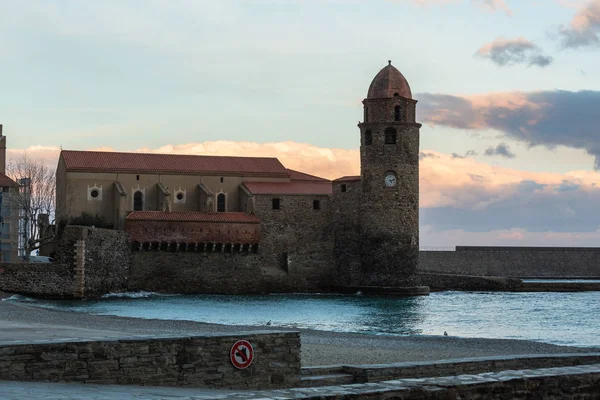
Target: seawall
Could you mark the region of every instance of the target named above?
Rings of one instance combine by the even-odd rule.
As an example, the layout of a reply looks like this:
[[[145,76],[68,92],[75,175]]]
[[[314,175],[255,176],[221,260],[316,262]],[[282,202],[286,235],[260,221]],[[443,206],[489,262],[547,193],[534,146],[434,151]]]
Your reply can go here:
[[[72,298],[74,289],[73,267],[68,264],[16,263],[0,263],[0,290],[6,292],[45,298]]]
[[[420,251],[420,259],[419,272],[436,272],[444,274],[455,274],[485,276],[546,278],[567,278],[571,277],[588,278],[595,278],[600,276],[600,248],[564,247],[491,247],[457,246],[455,251]]]

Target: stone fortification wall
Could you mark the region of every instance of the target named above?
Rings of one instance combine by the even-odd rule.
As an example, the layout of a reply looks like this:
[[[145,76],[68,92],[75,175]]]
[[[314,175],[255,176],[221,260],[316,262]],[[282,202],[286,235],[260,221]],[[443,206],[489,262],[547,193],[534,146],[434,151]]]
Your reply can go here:
[[[458,246],[455,251],[421,251],[419,258],[420,263],[419,270],[425,272],[435,272],[457,274],[489,276],[522,277],[600,277],[600,248],[536,247],[462,247]]]
[[[183,337],[166,336],[141,338],[137,337],[100,341],[49,341],[17,344],[13,343],[0,343],[0,380],[76,382],[103,384],[124,384],[244,389],[265,389],[296,386],[300,378],[300,338],[298,332],[265,331]],[[254,349],[254,362],[244,370],[237,369],[230,363],[230,350],[234,343],[240,339],[248,340]]]
[[[155,251],[140,251],[133,253],[133,258],[128,290],[133,291],[140,290],[173,293],[203,293],[224,294],[263,293],[268,291],[266,281],[262,276],[259,259],[256,254],[238,253],[169,252]]]
[[[134,252],[128,289],[178,293],[206,293],[239,294],[278,292],[313,292],[326,291],[335,284],[336,268],[334,256],[330,196],[324,195],[254,195],[253,200],[253,212],[261,221],[261,237],[258,247],[218,246],[208,249],[204,246],[190,248],[180,246],[177,252],[143,248]],[[273,198],[279,199],[279,209],[273,209]],[[314,200],[319,200],[319,207],[315,209]]]
[[[148,242],[169,243],[173,242],[186,244],[191,243],[216,243],[239,244],[258,244],[260,237],[260,223],[241,223],[178,221],[126,220],[126,230],[129,234],[132,241],[141,243]]]
[[[67,264],[19,263],[2,263],[0,266],[0,291],[25,295],[31,295],[42,298],[69,298],[73,297],[74,284],[73,275],[74,274],[72,265]]]
[[[359,179],[352,181],[345,181],[333,182],[332,211],[332,216],[335,229],[335,255],[337,263],[338,277],[338,284],[351,286],[360,284],[361,267],[360,248],[360,213],[361,183]]]
[[[83,240],[85,245],[85,261],[82,270],[84,286],[84,297],[96,297],[106,293],[122,291],[126,289],[131,266],[131,246],[127,234],[121,231],[79,226],[67,226],[57,247],[57,262],[74,264],[76,257],[76,242]]]
[[[276,264],[283,261],[250,252],[233,252],[229,253],[213,252],[178,252],[156,251],[138,251],[133,253],[131,272],[127,290],[133,291],[142,290],[173,293],[251,294],[275,292],[316,292],[328,290],[335,269],[330,265],[322,269],[318,254],[306,254],[288,253],[286,258],[287,266]]]
[[[285,282],[291,289],[296,288],[300,291],[313,291],[324,290],[336,280],[336,267],[334,253],[334,232],[331,216],[332,211],[330,195],[277,196],[271,195],[254,195],[254,212],[261,220],[261,241],[258,252],[263,278],[271,282]],[[273,197],[280,198],[280,210],[274,210],[272,206]],[[319,209],[313,209],[313,200],[318,200],[320,205]]]

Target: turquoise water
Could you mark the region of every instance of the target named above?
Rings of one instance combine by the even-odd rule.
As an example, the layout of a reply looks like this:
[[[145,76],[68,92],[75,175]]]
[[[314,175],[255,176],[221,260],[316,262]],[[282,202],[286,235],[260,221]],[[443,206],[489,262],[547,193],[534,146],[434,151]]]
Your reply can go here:
[[[96,314],[158,319],[187,320],[211,323],[261,326],[270,321],[272,326],[303,328],[332,331],[403,335],[442,335],[445,330],[451,336],[467,337],[524,339],[563,345],[588,346],[600,346],[600,292],[550,293],[441,292],[421,297],[401,298],[369,297],[365,296],[303,295],[228,296],[220,295],[161,295],[149,293],[110,295],[99,301],[38,301],[15,296],[7,301],[28,301],[28,304],[68,311]]]

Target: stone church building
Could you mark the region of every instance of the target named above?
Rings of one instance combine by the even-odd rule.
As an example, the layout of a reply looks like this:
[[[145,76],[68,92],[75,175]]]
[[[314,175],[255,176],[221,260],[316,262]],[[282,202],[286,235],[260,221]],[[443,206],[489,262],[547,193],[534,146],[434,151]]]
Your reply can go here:
[[[189,293],[189,285],[195,285],[205,292],[218,292],[218,279],[233,273],[227,284],[256,285],[262,290],[281,291],[317,291],[332,286],[410,286],[418,263],[419,177],[418,161],[420,124],[415,122],[416,105],[406,78],[390,63],[374,77],[364,101],[364,120],[359,124],[361,175],[344,177],[331,181],[287,168],[276,158],[151,154],[62,150],[57,169],[57,214],[73,219],[85,213],[102,217],[116,229],[128,231],[134,253],[134,267],[141,271],[146,290],[161,290],[161,280],[172,278],[171,289]]]

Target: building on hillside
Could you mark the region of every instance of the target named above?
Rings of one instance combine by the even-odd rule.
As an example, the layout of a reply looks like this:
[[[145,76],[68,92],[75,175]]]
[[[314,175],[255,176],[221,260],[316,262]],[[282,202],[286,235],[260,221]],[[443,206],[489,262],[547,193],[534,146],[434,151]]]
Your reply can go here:
[[[18,184],[6,175],[6,136],[3,135],[2,126],[0,123],[0,222],[1,226],[0,233],[0,261],[5,262],[16,262],[19,260],[18,255],[19,207],[17,203],[11,195],[19,190]]]
[[[390,62],[372,81],[364,105],[364,120],[360,125],[361,175],[341,178],[331,181],[287,168],[274,158],[149,154],[62,150],[57,169],[57,215],[71,220],[84,214],[101,217],[116,229],[128,231],[136,251],[205,252],[254,254],[260,259],[258,275],[289,288],[318,288],[327,280],[350,286],[412,286],[418,260],[418,161],[420,124],[415,122],[416,103],[405,78]],[[161,258],[146,259],[146,265]]]

